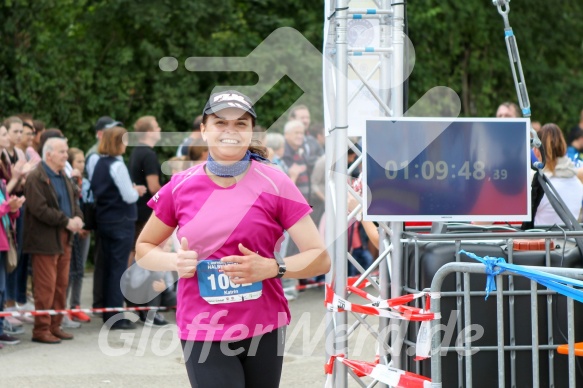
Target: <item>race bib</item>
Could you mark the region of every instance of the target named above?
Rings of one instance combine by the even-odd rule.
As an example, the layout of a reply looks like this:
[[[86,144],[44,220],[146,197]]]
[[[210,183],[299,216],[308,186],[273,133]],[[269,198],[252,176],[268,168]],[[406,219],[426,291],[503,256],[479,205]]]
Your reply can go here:
[[[230,303],[256,299],[262,295],[262,282],[249,283],[245,284],[236,284],[232,282],[227,275],[218,270],[226,264],[217,260],[202,260],[197,265],[197,272],[200,295],[206,301],[210,304]]]

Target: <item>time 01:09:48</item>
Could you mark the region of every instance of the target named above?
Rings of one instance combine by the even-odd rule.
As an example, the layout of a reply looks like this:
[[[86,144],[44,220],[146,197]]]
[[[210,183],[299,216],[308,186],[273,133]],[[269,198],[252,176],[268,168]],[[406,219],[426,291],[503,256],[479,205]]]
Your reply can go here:
[[[448,178],[454,178],[458,177],[467,179],[482,180],[486,178],[485,163],[481,161],[477,161],[472,164],[468,161],[463,162],[461,166],[457,171],[453,171],[450,176],[450,168],[445,161],[426,161],[420,165],[415,165],[415,173],[410,174],[410,164],[407,160],[398,165],[396,161],[389,160],[385,166],[385,173],[387,178],[392,180],[397,178],[400,171],[403,171],[402,179],[408,179],[411,177],[427,180],[435,179],[440,180],[444,180]],[[506,169],[494,169],[491,178],[495,180],[506,180],[508,175]],[[451,168],[455,168],[454,164]]]

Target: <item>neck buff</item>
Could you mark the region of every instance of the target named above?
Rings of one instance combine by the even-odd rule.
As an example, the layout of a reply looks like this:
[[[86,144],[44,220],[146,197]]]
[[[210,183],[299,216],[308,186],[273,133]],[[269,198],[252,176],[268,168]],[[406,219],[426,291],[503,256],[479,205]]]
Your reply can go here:
[[[269,160],[255,153],[251,153],[250,151],[247,151],[242,159],[232,164],[226,165],[220,163],[214,160],[209,152],[207,159],[207,163],[206,165],[209,171],[213,174],[220,177],[232,177],[237,176],[243,174],[249,165],[252,160],[256,160],[262,162],[267,162]]]

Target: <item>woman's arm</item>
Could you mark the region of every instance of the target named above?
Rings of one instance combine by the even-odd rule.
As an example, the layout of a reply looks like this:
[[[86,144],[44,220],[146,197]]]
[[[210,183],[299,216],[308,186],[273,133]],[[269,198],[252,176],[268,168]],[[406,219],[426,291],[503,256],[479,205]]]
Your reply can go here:
[[[297,246],[300,252],[295,255],[284,258],[286,264],[287,270],[284,278],[308,278],[324,274],[330,271],[331,261],[325,246],[313,221],[309,215],[306,215],[290,228],[288,232],[291,238]]]
[[[293,225],[287,232],[300,250],[299,254],[285,258],[286,268],[285,278],[308,278],[327,273],[330,269],[330,259],[324,243],[321,239],[318,231],[310,216],[306,215]],[[263,257],[239,243],[239,250],[243,254],[224,257],[220,261],[233,264],[223,266],[222,271],[230,277],[232,282],[236,284],[252,283],[275,277],[279,271],[276,259]]]
[[[374,223],[375,222],[367,221],[361,221],[364,230],[372,244],[378,249],[379,247],[379,233],[377,227]]]
[[[166,241],[172,234],[175,228],[167,225],[158,218],[154,213],[150,217],[138,238],[136,244],[136,261],[142,267],[151,271],[177,271],[180,277],[188,278],[194,276],[197,262],[197,256],[196,252],[189,250],[186,238],[182,239],[180,249],[176,252],[168,252],[163,249]]]
[[[130,204],[134,203],[138,200],[139,196],[138,191],[134,189],[133,184],[130,178],[127,168],[124,163],[120,161],[117,161],[111,164],[110,171],[110,175],[118,188],[123,199],[126,203]]]
[[[6,186],[6,190],[9,195],[15,190],[22,184],[22,179],[24,178],[23,169],[25,164],[25,160],[19,160],[12,166],[7,166],[10,170],[12,175],[11,179],[7,182]]]

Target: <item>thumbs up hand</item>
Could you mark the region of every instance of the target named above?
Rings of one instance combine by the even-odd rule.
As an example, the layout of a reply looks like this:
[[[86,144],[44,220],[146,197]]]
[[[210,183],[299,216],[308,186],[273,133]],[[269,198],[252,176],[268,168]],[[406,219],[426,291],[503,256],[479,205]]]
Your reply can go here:
[[[196,267],[198,262],[198,255],[196,251],[190,250],[187,239],[184,236],[181,240],[180,247],[177,252],[177,271],[180,278],[189,278],[193,277],[196,271]]]

